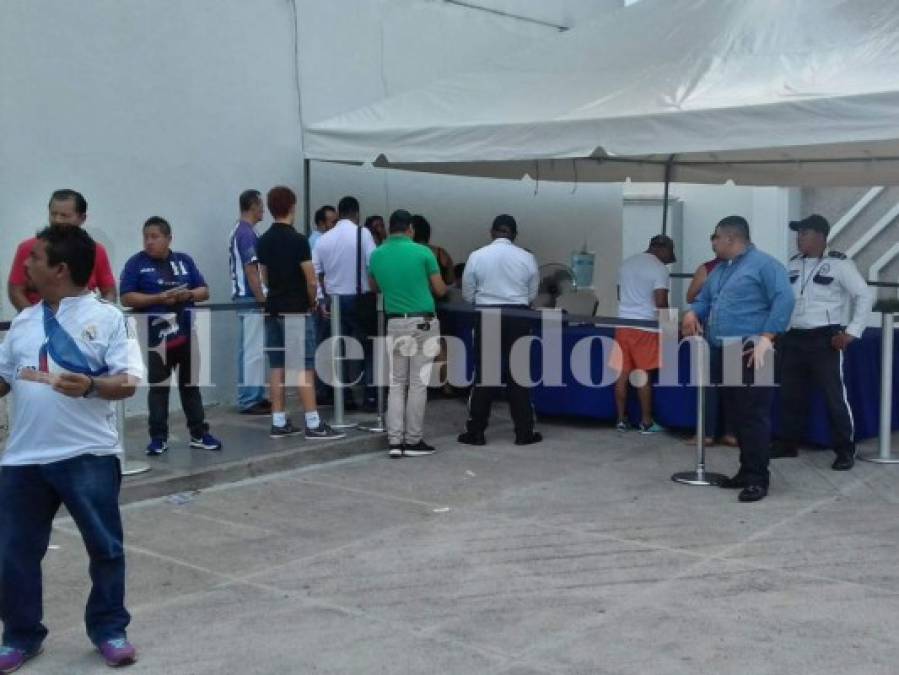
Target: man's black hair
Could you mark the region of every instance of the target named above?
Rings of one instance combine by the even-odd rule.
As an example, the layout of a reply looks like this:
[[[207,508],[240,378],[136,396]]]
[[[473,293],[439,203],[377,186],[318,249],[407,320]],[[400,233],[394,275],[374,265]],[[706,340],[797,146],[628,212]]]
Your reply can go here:
[[[85,198],[80,192],[70,189],[61,189],[53,192],[48,203],[48,209],[53,201],[64,201],[71,200],[75,202],[75,208],[77,213],[82,216],[86,214],[88,206]]]
[[[164,218],[157,216],[153,216],[146,220],[142,227],[143,230],[145,228],[156,226],[164,236],[171,237],[171,226]]]
[[[731,234],[740,238],[748,242],[751,241],[749,225],[746,219],[738,215],[731,215],[720,220],[715,229],[722,229],[726,230]]]
[[[358,200],[354,197],[350,196],[346,196],[341,198],[338,204],[338,218],[343,219],[358,217],[360,210],[360,206]]]
[[[419,214],[412,215],[411,223],[414,231],[414,241],[423,244],[428,244],[431,236],[431,226],[425,217]]]
[[[511,215],[505,214],[501,214],[494,219],[491,230],[499,235],[501,233],[509,235],[513,240],[517,235],[517,224],[515,220]]]
[[[49,226],[39,232],[36,237],[46,243],[46,253],[48,265],[53,266],[65,263],[69,270],[72,283],[80,288],[86,286],[90,278],[94,265],[96,254],[96,244],[87,232],[83,228],[64,226]]]
[[[409,228],[413,218],[407,210],[401,209],[395,211],[390,215],[389,222],[389,231],[391,234],[402,233],[406,232]]]
[[[325,205],[316,210],[314,217],[314,223],[318,225],[326,221],[326,213],[329,211],[334,211],[336,214],[336,209],[330,205]]]
[[[250,189],[241,193],[239,197],[239,206],[241,213],[248,211],[257,203],[261,203],[262,201],[261,192],[254,189]]]

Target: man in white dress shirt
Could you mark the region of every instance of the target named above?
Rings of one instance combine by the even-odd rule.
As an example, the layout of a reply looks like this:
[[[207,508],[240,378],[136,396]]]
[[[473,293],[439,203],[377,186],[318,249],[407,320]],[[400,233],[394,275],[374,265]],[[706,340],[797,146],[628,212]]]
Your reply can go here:
[[[26,265],[26,274],[43,300],[18,314],[0,348],[0,397],[12,392],[15,403],[10,436],[0,464],[0,615],[4,628],[0,659],[0,672],[11,672],[39,653],[48,629],[42,624],[41,562],[49,544],[53,518],[63,504],[81,532],[90,561],[91,590],[85,614],[87,634],[110,666],[128,665],[136,660],[135,648],[127,641],[126,628],[131,618],[124,605],[125,563],[122,526],[118,503],[122,446],[117,434],[116,415],[112,402],[132,396],[138,380],[144,377],[140,346],[120,310],[86,291],[97,247],[81,227],[49,227],[39,233]]]
[[[364,377],[364,408],[372,411],[376,409],[376,391],[373,385],[373,346],[369,338],[377,334],[375,298],[369,287],[369,262],[376,245],[369,230],[359,225],[360,204],[353,196],[346,196],[338,202],[338,222],[318,239],[312,252],[313,262],[320,287],[331,303],[340,302],[341,335],[355,339],[362,345],[364,352],[364,373],[359,373],[358,369],[343,375],[345,383],[357,382]]]
[[[483,446],[486,442],[484,431],[488,424],[492,402],[502,387],[490,382],[484,382],[485,359],[501,359],[501,381],[506,387],[515,430],[516,444],[525,445],[542,441],[542,435],[534,431],[534,416],[529,389],[518,382],[511,370],[508,358],[516,341],[530,333],[531,319],[521,316],[522,310],[527,310],[536,297],[538,288],[538,266],[533,255],[513,243],[517,235],[517,223],[511,215],[503,214],[495,218],[491,230],[492,243],[477,250],[470,255],[465,266],[462,285],[463,298],[480,309],[500,310],[500,354],[481,354],[483,316],[479,317],[475,335],[476,353],[475,382],[469,398],[469,414],[465,432],[457,438],[460,443]]]

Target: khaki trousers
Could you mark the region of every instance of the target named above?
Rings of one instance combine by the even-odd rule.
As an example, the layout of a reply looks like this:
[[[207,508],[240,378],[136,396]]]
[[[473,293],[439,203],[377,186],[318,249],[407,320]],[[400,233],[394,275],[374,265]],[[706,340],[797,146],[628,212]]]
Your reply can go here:
[[[387,343],[390,372],[390,380],[387,411],[388,442],[393,445],[404,443],[411,445],[419,442],[422,438],[428,385],[434,360],[439,351],[439,323],[437,319],[414,318],[390,318],[387,323]]]

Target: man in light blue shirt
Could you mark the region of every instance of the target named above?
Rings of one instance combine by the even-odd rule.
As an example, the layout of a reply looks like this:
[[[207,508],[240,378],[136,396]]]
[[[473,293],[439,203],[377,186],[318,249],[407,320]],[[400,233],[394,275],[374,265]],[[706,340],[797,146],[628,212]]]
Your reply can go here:
[[[729,216],[718,222],[712,239],[714,252],[722,261],[709,276],[701,292],[683,318],[682,329],[685,335],[705,335],[711,347],[710,354],[713,383],[719,381],[723,358],[722,349],[735,343],[741,345],[748,339],[754,345],[741,353],[742,382],[728,384],[721,390],[726,414],[733,424],[739,441],[741,467],[737,474],[721,485],[726,488],[743,488],[738,499],[745,502],[758,501],[767,495],[769,475],[770,413],[774,387],[759,381],[759,371],[773,361],[773,339],[787,329],[794,306],[794,299],[785,267],[778,260],[759,250],[751,243],[748,222],[740,216]]]

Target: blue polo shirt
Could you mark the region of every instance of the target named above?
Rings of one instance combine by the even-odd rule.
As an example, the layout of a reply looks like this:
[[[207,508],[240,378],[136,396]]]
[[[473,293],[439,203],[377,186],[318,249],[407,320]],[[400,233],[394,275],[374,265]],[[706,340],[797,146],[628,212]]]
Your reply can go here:
[[[206,286],[206,282],[192,258],[184,253],[171,251],[166,259],[154,259],[142,250],[130,258],[126,263],[120,276],[120,296],[132,292],[147,294],[157,294],[181,285],[186,285],[189,290]],[[188,341],[190,334],[191,319],[189,310],[194,304],[192,301],[175,305],[152,305],[134,311],[150,315],[149,326],[149,346],[157,346],[163,339],[167,339],[167,347],[173,347]]]
[[[706,325],[706,337],[712,345],[720,346],[724,339],[756,336],[766,332],[777,334],[785,331],[789,325],[795,301],[786,269],[778,260],[750,244],[744,253],[732,260],[719,263],[708,277],[698,297],[690,307]]]

